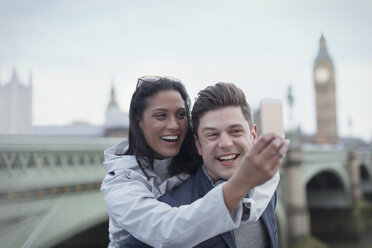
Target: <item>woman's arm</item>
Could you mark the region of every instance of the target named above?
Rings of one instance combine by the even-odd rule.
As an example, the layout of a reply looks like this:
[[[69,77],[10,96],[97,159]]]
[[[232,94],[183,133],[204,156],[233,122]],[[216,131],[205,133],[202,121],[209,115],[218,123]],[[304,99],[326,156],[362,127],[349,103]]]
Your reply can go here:
[[[140,181],[133,178],[128,178],[128,173],[122,173],[124,174],[113,176],[108,175],[104,180],[101,189],[104,195],[109,215],[112,221],[110,228],[110,233],[115,236],[115,232],[124,229],[136,238],[154,247],[186,247],[191,247],[205,240],[224,232],[229,231],[239,226],[242,209],[240,206],[232,215],[227,209],[224,203],[222,192],[222,184],[212,190],[202,198],[189,205],[182,206],[178,208],[173,208],[166,204],[158,201],[148,187]],[[131,177],[138,173],[131,173]],[[118,244],[120,247],[120,239]]]

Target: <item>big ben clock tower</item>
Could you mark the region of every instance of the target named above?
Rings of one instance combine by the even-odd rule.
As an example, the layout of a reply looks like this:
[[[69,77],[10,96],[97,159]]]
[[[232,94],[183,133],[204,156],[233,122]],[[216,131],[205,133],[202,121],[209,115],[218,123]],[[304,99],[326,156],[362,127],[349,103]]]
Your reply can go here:
[[[316,103],[317,131],[317,142],[322,143],[334,144],[338,142],[337,125],[336,109],[335,86],[335,75],[333,62],[328,53],[326,45],[326,41],[322,33],[319,43],[320,46],[318,54],[314,62],[314,67],[313,69]]]

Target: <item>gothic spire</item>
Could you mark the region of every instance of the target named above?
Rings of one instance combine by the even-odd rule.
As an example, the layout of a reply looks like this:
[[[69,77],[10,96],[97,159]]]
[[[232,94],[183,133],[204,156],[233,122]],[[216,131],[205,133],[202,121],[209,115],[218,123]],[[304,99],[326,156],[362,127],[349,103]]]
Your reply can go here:
[[[319,50],[318,54],[316,58],[316,60],[323,60],[330,59],[330,57],[327,49],[325,37],[324,36],[322,32],[319,42]]]
[[[19,83],[19,80],[17,72],[15,67],[14,66],[12,73],[11,80],[10,78],[10,83]]]
[[[109,103],[108,108],[116,106],[118,106],[116,101],[114,84],[112,81],[112,85],[110,99]]]

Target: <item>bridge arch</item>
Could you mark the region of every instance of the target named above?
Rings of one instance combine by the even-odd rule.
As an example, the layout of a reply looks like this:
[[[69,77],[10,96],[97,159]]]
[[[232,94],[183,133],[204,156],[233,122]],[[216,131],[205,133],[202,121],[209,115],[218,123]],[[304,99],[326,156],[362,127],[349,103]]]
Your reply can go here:
[[[307,203],[310,208],[323,208],[346,207],[350,205],[350,198],[347,194],[346,186],[342,178],[336,171],[330,170],[322,170],[315,175],[307,182],[306,187],[307,199]]]
[[[367,181],[371,180],[370,176],[370,172],[369,172],[367,167],[366,165],[362,163],[360,166],[360,175],[361,181]]]
[[[316,170],[306,182],[306,186],[307,204],[309,212],[311,230],[311,234],[322,240],[328,241],[339,238],[340,233],[347,232],[344,230],[347,225],[344,217],[346,209],[351,208],[351,196],[349,188],[350,182],[345,176],[343,172],[330,166],[317,171]]]
[[[335,185],[332,186],[327,184],[322,186],[326,189],[337,188],[343,191],[344,197],[345,205],[350,206],[352,201],[351,192],[351,186],[350,177],[348,174],[348,170],[345,170],[345,165],[330,163],[331,164],[314,165],[306,166],[303,174],[302,175],[302,180],[303,184],[307,187],[312,180],[316,180],[311,183],[311,187],[314,187],[314,183],[318,180],[325,180],[328,178],[332,180],[332,182],[327,182],[330,183],[337,184],[338,187]]]
[[[360,175],[360,181],[362,188],[364,200],[365,199],[369,201],[372,201],[372,180],[371,173],[368,166],[367,166],[363,163],[359,165]]]

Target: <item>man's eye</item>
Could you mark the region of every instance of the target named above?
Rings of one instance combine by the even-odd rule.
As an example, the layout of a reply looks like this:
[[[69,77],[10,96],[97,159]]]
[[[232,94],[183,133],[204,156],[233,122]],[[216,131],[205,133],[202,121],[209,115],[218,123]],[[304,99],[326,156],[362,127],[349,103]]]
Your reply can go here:
[[[232,133],[237,134],[237,133],[241,133],[243,131],[240,129],[236,129],[232,130]]]
[[[218,136],[217,135],[217,133],[209,133],[205,136],[210,137]]]
[[[180,112],[182,113],[178,113],[177,116],[178,119],[184,119],[186,116],[186,112]]]

